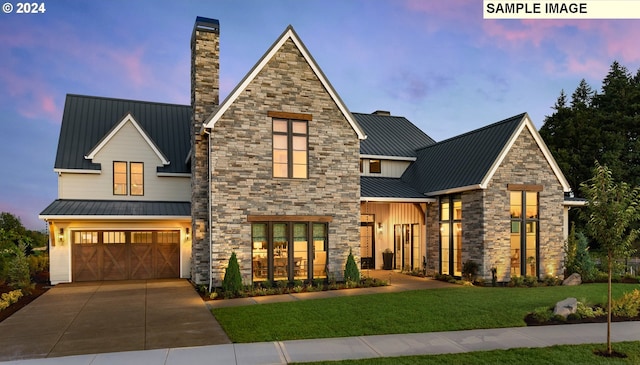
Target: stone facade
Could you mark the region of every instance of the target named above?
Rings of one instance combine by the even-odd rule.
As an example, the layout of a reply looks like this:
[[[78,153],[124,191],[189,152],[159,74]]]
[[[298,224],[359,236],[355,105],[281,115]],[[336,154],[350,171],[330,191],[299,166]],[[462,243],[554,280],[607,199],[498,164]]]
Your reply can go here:
[[[349,249],[359,257],[360,180],[359,175],[359,140],[356,133],[305,59],[293,41],[288,39],[217,121],[211,133],[211,195],[212,273],[214,286],[220,285],[231,253],[235,251],[246,284],[251,281],[251,226],[247,216],[285,215],[290,216],[311,215],[333,217],[329,227],[328,267],[330,274],[341,280]],[[308,179],[272,178],[272,118],[268,116],[269,111],[310,114],[313,118],[308,124]]]
[[[497,267],[498,281],[510,281],[510,195],[507,188],[508,184],[542,185],[542,190],[539,195],[539,278],[547,275],[562,276],[563,244],[563,208],[564,194],[562,186],[529,130],[525,128],[517,138],[506,157],[498,168],[487,188],[462,192],[462,221],[463,241],[462,262],[473,260],[479,264],[479,276],[486,280],[491,280],[491,267]],[[440,272],[439,201],[429,205],[428,239],[427,243],[428,271],[434,274]]]
[[[207,135],[202,135],[201,130],[203,122],[214,110],[219,105],[219,23],[215,20],[198,18],[194,27],[191,43],[191,104],[193,111],[191,127],[191,171],[192,175],[191,182],[192,237],[191,278],[195,283],[200,284],[208,283],[210,274],[209,261],[209,211],[208,190],[208,146]]]
[[[510,207],[508,184],[521,184],[542,185],[542,189],[539,193],[539,278],[547,275],[562,276],[563,244],[563,208],[564,194],[562,186],[537,144],[529,130],[525,128],[518,137],[500,166],[497,170],[484,193],[484,215],[493,219],[484,219],[484,230],[485,234],[483,267],[480,272],[486,280],[491,278],[490,267],[497,267],[498,281],[510,281]]]

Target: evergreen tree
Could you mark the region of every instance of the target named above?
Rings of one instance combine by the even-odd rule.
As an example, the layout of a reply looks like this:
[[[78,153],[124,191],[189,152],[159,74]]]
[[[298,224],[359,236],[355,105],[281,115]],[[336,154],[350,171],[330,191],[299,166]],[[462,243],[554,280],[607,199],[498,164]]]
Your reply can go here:
[[[232,293],[233,295],[237,295],[242,291],[243,287],[242,279],[239,266],[235,252],[232,252],[229,262],[228,266],[225,270],[225,274],[222,286],[224,291],[228,293]]]

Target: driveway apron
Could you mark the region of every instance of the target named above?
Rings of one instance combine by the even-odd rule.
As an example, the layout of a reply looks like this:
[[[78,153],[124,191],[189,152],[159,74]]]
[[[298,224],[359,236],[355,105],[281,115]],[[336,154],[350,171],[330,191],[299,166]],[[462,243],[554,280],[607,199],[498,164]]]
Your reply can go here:
[[[82,283],[57,285],[31,303],[0,323],[0,361],[31,358],[37,358],[136,350],[197,346],[232,343],[187,279]]]

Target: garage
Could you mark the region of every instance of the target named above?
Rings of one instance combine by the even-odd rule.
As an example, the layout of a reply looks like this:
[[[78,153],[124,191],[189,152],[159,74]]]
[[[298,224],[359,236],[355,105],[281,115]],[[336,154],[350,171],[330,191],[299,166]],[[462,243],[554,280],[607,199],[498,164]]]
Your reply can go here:
[[[71,232],[72,250],[72,280],[76,282],[81,281],[126,280],[158,279],[163,278],[180,278],[180,230],[132,230],[124,231],[111,230],[107,231],[85,230],[76,230]]]

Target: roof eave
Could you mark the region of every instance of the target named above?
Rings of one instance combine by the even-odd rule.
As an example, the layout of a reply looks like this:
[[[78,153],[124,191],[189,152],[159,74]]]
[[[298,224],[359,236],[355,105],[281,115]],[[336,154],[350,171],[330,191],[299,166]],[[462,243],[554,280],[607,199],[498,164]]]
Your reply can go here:
[[[111,221],[122,220],[151,220],[155,221],[164,220],[191,220],[191,215],[181,216],[169,216],[147,215],[130,215],[125,216],[117,215],[39,215],[38,218],[45,221],[54,220],[107,220]]]
[[[465,186],[446,189],[430,192],[425,193],[426,196],[435,196],[453,194],[468,191],[483,189],[487,189],[485,188],[487,187],[480,184],[472,184],[474,185],[469,185]]]
[[[435,203],[437,200],[434,198],[424,197],[426,198],[410,198],[388,197],[361,197],[360,200],[362,202],[385,202],[408,203]]]
[[[395,156],[379,155],[365,154],[361,154],[359,158],[376,159],[386,160],[405,161],[415,162],[417,159],[416,157],[402,156]]]

